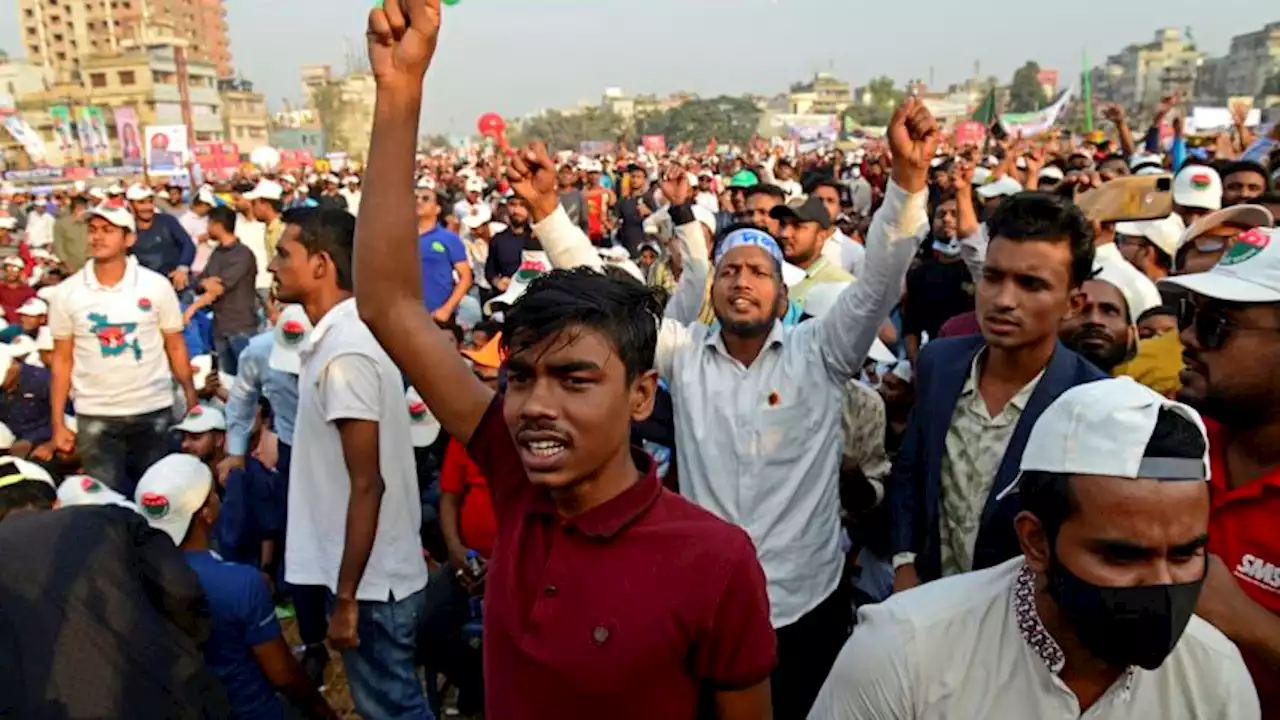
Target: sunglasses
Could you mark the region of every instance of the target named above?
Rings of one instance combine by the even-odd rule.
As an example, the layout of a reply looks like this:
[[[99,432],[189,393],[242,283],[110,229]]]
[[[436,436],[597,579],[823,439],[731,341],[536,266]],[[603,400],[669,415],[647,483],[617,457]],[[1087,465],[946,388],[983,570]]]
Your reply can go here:
[[[1222,308],[1212,307],[1200,307],[1189,298],[1180,298],[1178,304],[1177,323],[1180,333],[1194,327],[1197,343],[1205,350],[1218,350],[1224,346],[1235,331],[1259,331],[1280,332],[1280,326],[1244,326],[1226,316]]]

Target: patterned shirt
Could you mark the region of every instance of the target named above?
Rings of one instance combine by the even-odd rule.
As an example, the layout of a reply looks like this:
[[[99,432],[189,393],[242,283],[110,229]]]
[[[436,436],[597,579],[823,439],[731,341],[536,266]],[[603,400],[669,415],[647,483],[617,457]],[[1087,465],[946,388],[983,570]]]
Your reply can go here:
[[[1019,391],[997,415],[991,416],[978,388],[984,351],[975,356],[970,372],[955,406],[947,433],[941,467],[941,501],[940,534],[941,566],[943,576],[970,571],[973,566],[973,555],[982,516],[995,477],[1024,408],[1043,375],[1043,371]]]
[[[876,490],[877,501],[882,500],[884,495],[883,480],[890,474],[892,466],[884,446],[886,418],[884,402],[878,392],[860,381],[850,380],[847,386],[842,409],[842,424],[844,432],[843,460],[846,465],[857,466]]]

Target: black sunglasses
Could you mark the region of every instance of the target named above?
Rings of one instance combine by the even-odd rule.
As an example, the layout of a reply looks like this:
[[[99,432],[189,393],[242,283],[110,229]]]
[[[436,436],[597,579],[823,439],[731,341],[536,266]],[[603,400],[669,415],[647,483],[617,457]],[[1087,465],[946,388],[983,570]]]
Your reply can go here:
[[[1188,297],[1178,299],[1177,323],[1180,333],[1194,326],[1197,343],[1205,350],[1217,350],[1223,347],[1235,331],[1261,331],[1280,332],[1280,327],[1273,326],[1246,327],[1227,317],[1222,308],[1212,307],[1200,307]]]

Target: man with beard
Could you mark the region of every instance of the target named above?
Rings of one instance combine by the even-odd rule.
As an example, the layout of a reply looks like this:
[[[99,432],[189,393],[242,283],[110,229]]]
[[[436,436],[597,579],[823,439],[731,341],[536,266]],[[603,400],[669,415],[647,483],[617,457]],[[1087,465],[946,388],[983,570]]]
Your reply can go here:
[[[1137,349],[1137,330],[1132,302],[1122,289],[1124,281],[1107,265],[1103,265],[1092,277],[1080,286],[1080,308],[1062,324],[1058,337],[1063,344],[1091,362],[1104,373],[1113,374],[1116,367],[1132,358]]]
[[[569,215],[571,220],[585,232],[589,231],[587,213],[583,193],[577,186],[577,178],[573,167],[566,162],[558,171],[557,178],[561,203]]]
[[[841,654],[810,717],[819,720],[904,720],[932,718],[1160,718],[1168,720],[1260,718],[1256,691],[1238,651],[1221,633],[1193,614],[1211,562],[1203,550],[1210,537],[1209,447],[1200,417],[1191,408],[1170,401],[1123,377],[1070,388],[1048,407],[1030,432],[1014,491],[1020,510],[1013,522],[1021,555],[989,569],[948,578],[860,610],[858,628]]]
[[[485,267],[485,277],[496,292],[501,293],[506,292],[513,277],[521,266],[525,251],[542,251],[541,245],[533,235],[530,220],[530,212],[527,204],[522,198],[514,197],[507,202],[508,216],[508,227],[492,237]]]
[[[821,180],[814,184],[810,192],[821,200],[832,220],[832,224],[827,233],[822,249],[823,256],[855,278],[861,274],[866,252],[862,244],[854,240],[844,233],[836,223],[841,216],[841,192],[843,188],[838,182],[831,180]]]
[[[1197,613],[1215,625],[1240,647],[1251,670],[1268,718],[1280,712],[1280,572],[1280,535],[1275,532],[1275,519],[1280,509],[1280,386],[1274,371],[1280,355],[1280,230],[1258,228],[1242,233],[1219,263],[1205,272],[1171,277],[1167,282],[1191,293],[1182,299],[1178,318],[1185,365],[1179,399],[1199,409],[1207,418],[1214,497],[1210,521],[1210,551],[1215,554]]]
[[[944,323],[953,317],[973,310],[975,286],[968,269],[960,256],[961,246],[957,234],[957,200],[952,196],[944,196],[935,208],[933,218],[931,251],[922,262],[908,273],[906,281],[906,297],[903,308],[903,333],[909,362],[915,363],[925,334],[931,339],[937,339]]]
[[[811,195],[806,199],[799,199],[773,208],[769,214],[779,227],[778,239],[782,248],[784,257],[787,261],[804,271],[804,279],[790,288],[789,293],[791,299],[803,306],[809,292],[818,284],[852,282],[853,276],[828,260],[822,253],[826,233],[831,226],[831,219],[822,201],[816,196]]]
[[[1267,170],[1259,163],[1248,161],[1235,161],[1222,169],[1222,203],[1224,207],[1250,203],[1270,190]]]
[[[746,212],[745,221],[765,231],[772,237],[780,238],[780,226],[778,220],[771,215],[774,208],[784,203],[786,198],[784,191],[776,186],[768,184],[761,184],[748,189],[746,196]]]

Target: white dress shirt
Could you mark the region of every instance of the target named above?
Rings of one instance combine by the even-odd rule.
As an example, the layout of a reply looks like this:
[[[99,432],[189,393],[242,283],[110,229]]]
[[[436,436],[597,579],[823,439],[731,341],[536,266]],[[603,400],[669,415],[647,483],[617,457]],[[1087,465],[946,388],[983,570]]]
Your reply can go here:
[[[1194,615],[1170,656],[1154,672],[1131,667],[1083,715],[1077,698],[1059,676],[1066,661],[1063,651],[1041,622],[1034,599],[1034,575],[1019,556],[993,568],[945,578],[893,596],[885,602],[860,608],[857,627],[838,657],[810,713],[810,720],[928,720],[959,719],[1026,720],[1255,720],[1261,716],[1256,689],[1237,648],[1215,628]]]
[[[27,216],[26,235],[26,241],[31,248],[48,248],[52,243],[55,218],[46,211],[40,212],[33,209]]]
[[[845,439],[840,421],[848,382],[856,377],[879,327],[896,301],[908,264],[927,230],[926,193],[909,194],[892,184],[868,234],[868,257],[864,277],[844,290],[831,312],[790,329],[776,322],[761,353],[748,367],[728,355],[718,329],[697,322],[710,269],[705,241],[693,222],[677,228],[685,259],[684,270],[661,327],[656,357],[656,368],[668,382],[673,400],[681,494],[720,517],[743,527],[753,539],[766,577],[774,627],[789,626],[826,599],[838,585],[844,559],[839,547],[838,476]],[[598,255],[562,210],[538,223],[536,230],[555,267],[600,266]]]
[[[824,244],[821,253],[830,262],[843,269],[856,279],[862,275],[866,254],[865,249],[861,244],[850,238],[837,228],[834,233]]]

